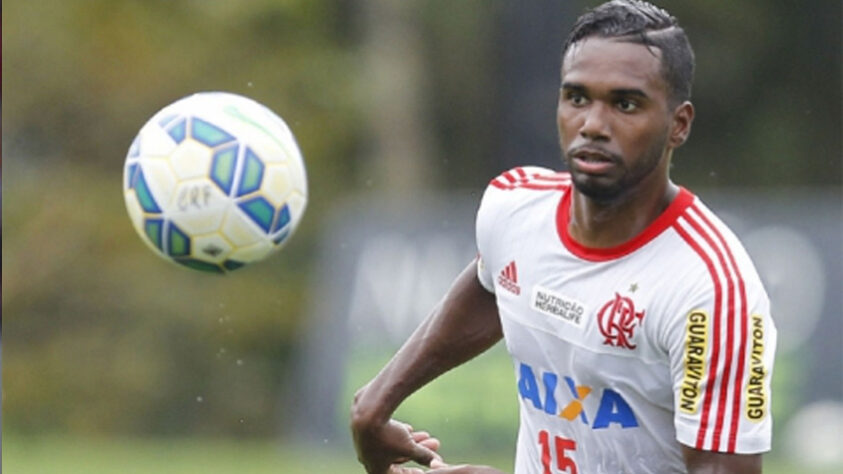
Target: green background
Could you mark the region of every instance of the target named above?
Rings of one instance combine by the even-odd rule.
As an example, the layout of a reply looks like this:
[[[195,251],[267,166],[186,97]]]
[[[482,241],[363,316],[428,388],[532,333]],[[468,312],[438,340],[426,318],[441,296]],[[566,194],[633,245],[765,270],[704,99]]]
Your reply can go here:
[[[507,39],[520,33],[508,21],[520,8],[504,1],[248,0],[241,1],[7,0],[3,5],[2,53],[3,257],[2,270],[3,466],[9,473],[212,472],[360,472],[348,440],[302,445],[292,427],[294,366],[306,338],[306,319],[319,292],[314,283],[318,251],[330,216],[340,204],[359,198],[378,199],[440,193],[456,188],[477,192],[509,162],[498,154],[509,131],[500,123],[508,108]],[[677,155],[674,178],[692,189],[740,187],[763,190],[806,187],[841,190],[840,3],[832,1],[787,2],[762,0],[698,2],[662,1],[686,26],[697,54],[696,119],[692,139]],[[163,105],[200,90],[224,90],[251,96],[286,118],[306,158],[311,193],[307,216],[283,253],[224,277],[191,272],[155,258],[136,236],[126,215],[120,187],[124,154],[141,125]],[[516,413],[511,367],[500,347],[465,371],[452,373],[409,400],[398,414],[444,439],[448,459],[510,466]],[[802,367],[813,362],[797,351],[778,359],[775,379],[776,444],[804,395]],[[389,349],[355,356],[344,381],[344,401],[382,366]],[[767,458],[768,472],[809,472],[787,459],[787,448],[778,444]],[[530,10],[558,7],[575,16],[587,3],[544,2]],[[550,84],[546,135],[552,140],[556,89]],[[560,37],[553,37],[552,52],[535,59],[558,67]],[[346,423],[347,404],[326,409],[325,414]],[[476,397],[470,390],[480,384],[496,397]],[[393,42],[413,54],[382,52]],[[403,144],[387,140],[397,122]]]

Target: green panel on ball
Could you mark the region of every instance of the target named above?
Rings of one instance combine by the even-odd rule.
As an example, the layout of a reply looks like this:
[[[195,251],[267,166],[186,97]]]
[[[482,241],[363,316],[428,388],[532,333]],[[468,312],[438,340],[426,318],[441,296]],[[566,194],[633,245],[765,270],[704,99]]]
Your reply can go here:
[[[163,220],[159,219],[146,219],[144,222],[144,231],[146,235],[150,240],[154,246],[163,251],[162,239],[163,233]]]
[[[138,163],[128,163],[126,169],[125,173],[126,177],[125,189],[134,189],[137,179],[137,175],[140,168]]]
[[[234,178],[238,147],[235,143],[235,146],[227,147],[214,153],[212,160],[210,176],[212,180],[226,195],[230,194]]]
[[[210,147],[215,147],[230,141],[234,141],[234,137],[218,127],[198,118],[192,118],[191,134],[194,139]]]
[[[242,202],[237,205],[243,210],[243,212],[247,215],[267,233],[270,231],[271,226],[274,216],[274,209],[270,203],[265,199],[261,197],[257,197]]]
[[[277,217],[271,231],[273,233],[278,231],[282,229],[290,223],[291,217],[289,209],[289,205],[285,204],[278,210]]]
[[[167,132],[176,143],[180,143],[185,140],[186,134],[186,120],[181,118],[175,125],[170,128]]]
[[[190,255],[190,238],[176,226],[174,224],[170,224],[167,234],[168,238],[168,254],[173,257],[180,257]]]
[[[156,202],[147,184],[144,174],[142,170],[138,170],[136,175],[137,177],[134,183],[135,192],[139,202],[144,211],[148,213],[162,213]]]
[[[171,114],[161,118],[158,122],[158,123],[162,128],[166,128],[172,121],[178,117],[179,116],[175,114]]]
[[[246,264],[241,262],[233,260],[226,260],[226,261],[222,263],[226,270],[232,271],[240,268],[244,266]]]
[[[260,158],[247,146],[245,154],[242,173],[240,179],[237,196],[239,197],[258,190],[260,187],[263,175],[264,166]]]

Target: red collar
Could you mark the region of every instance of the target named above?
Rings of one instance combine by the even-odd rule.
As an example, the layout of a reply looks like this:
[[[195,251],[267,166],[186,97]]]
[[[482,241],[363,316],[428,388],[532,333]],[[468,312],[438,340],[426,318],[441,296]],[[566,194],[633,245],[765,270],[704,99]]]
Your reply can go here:
[[[557,210],[556,222],[558,235],[563,244],[571,253],[585,260],[598,262],[620,258],[640,248],[652,240],[673,224],[676,220],[694,200],[694,195],[681,186],[678,194],[665,211],[656,218],[650,225],[637,235],[628,241],[613,247],[601,248],[594,248],[585,246],[574,240],[568,232],[568,225],[570,218],[571,196],[574,191],[572,186],[561,197]]]

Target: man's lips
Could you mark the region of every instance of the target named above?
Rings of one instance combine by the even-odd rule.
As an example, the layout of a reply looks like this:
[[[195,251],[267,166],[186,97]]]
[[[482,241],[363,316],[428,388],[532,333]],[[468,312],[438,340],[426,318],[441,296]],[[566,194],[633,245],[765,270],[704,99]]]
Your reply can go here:
[[[586,147],[582,147],[574,150],[570,153],[571,159],[576,168],[576,170],[587,174],[603,174],[607,172],[615,165],[618,160],[613,154],[597,148]]]

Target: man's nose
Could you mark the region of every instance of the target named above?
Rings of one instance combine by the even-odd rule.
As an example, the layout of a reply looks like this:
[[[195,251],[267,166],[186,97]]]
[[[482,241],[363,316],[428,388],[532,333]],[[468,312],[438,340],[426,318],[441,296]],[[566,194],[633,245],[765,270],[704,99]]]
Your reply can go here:
[[[609,138],[609,130],[608,111],[604,105],[598,102],[594,102],[585,112],[585,117],[579,131],[580,135],[584,138],[591,140],[605,140]]]

